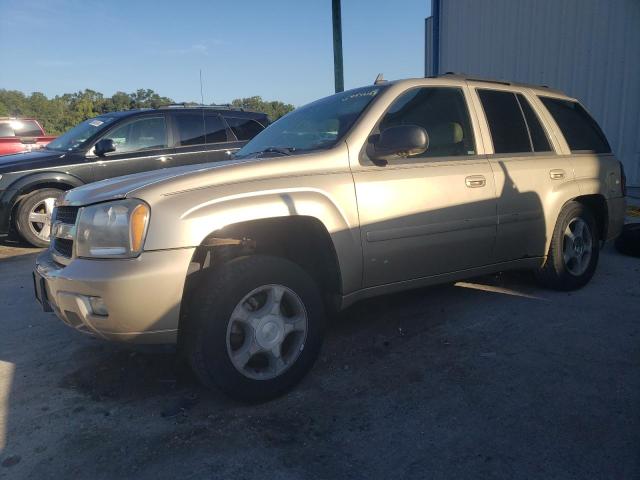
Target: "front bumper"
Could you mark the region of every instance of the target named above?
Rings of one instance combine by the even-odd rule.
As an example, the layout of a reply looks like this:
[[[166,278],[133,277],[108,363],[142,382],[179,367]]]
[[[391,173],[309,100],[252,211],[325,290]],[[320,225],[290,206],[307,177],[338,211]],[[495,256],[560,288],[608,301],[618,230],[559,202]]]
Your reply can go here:
[[[110,340],[138,343],[157,344],[176,344],[180,309],[185,281],[194,248],[143,252],[138,258],[104,260],[74,259],[65,267],[54,262],[49,251],[44,252],[37,258],[35,268],[36,289],[45,309],[48,305],[64,323],[81,331]],[[88,297],[101,297],[108,311],[108,316],[94,315]]]

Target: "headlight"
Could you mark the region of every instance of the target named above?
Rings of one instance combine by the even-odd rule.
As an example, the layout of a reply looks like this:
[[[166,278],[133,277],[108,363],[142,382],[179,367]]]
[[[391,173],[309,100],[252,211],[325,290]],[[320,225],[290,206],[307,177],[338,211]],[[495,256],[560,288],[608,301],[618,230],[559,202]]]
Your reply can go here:
[[[135,199],[127,199],[83,207],[80,211],[77,227],[76,248],[76,255],[80,257],[101,258],[129,258],[138,256],[142,250],[150,217],[150,208],[145,202]]]

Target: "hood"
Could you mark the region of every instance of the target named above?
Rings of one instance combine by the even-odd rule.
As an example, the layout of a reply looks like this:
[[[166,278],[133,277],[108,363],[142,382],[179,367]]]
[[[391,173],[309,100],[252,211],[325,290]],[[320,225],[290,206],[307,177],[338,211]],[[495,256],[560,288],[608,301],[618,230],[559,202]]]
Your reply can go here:
[[[135,191],[153,184],[160,183],[194,172],[201,172],[214,170],[241,163],[246,160],[230,160],[208,164],[198,164],[181,167],[176,167],[150,171],[118,177],[88,184],[74,189],[67,192],[60,203],[64,205],[84,205],[127,197]]]
[[[61,160],[67,155],[63,152],[43,149],[32,151],[0,156],[0,173],[11,173],[26,170],[51,167],[56,165],[56,160]]]

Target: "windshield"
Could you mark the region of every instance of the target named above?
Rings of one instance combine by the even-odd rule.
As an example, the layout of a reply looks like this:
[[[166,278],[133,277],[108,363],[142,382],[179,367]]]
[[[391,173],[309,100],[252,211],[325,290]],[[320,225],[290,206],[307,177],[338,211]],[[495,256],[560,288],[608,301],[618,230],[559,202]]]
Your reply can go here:
[[[306,151],[330,148],[339,142],[383,87],[379,86],[372,86],[351,90],[330,96],[301,107],[283,117],[272,124],[248,143],[237,153],[236,157],[245,157],[262,152],[276,153]]]
[[[106,116],[102,116],[84,121],[49,143],[45,148],[50,150],[69,151],[74,150],[81,146],[85,141],[104,129],[106,126],[111,124],[117,118]]]

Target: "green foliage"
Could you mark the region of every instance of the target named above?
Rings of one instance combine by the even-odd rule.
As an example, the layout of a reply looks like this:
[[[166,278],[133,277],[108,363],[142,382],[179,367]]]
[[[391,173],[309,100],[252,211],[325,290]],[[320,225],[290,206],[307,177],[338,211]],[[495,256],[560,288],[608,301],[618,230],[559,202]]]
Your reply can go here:
[[[32,117],[38,119],[48,135],[59,135],[86,119],[105,113],[140,108],[156,108],[162,105],[173,103],[172,99],[161,96],[150,89],[139,89],[135,92],[129,93],[118,91],[110,97],[106,97],[101,93],[88,89],[74,93],[59,95],[49,99],[43,93],[35,92],[28,96],[19,91],[0,89],[0,116],[25,117]],[[294,109],[293,105],[277,101],[264,101],[258,96],[234,99],[232,105],[267,113],[272,120],[277,119]],[[198,105],[188,101],[188,105]]]
[[[231,102],[233,106],[254,110],[266,113],[272,121],[274,121],[295,109],[293,105],[284,103],[279,101],[265,101],[259,96],[254,96],[246,98],[236,99]]]
[[[50,99],[40,92],[35,92],[28,96],[18,91],[0,89],[0,116],[33,117],[39,120],[43,126],[47,134],[58,135],[89,118],[109,112],[127,110],[135,108],[156,108],[161,105],[174,102],[169,98],[161,96],[149,89],[140,89],[132,93],[116,92],[112,97],[105,97],[101,93],[88,89],[75,93],[56,96]]]

